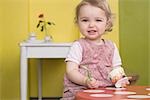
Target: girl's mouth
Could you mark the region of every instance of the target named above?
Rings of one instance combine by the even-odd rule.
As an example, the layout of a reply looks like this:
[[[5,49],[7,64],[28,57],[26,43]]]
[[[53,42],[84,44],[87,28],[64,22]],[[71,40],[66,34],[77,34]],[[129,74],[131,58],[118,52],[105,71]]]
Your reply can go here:
[[[88,30],[90,31],[86,31],[91,35],[92,35],[96,33],[98,31],[94,30]]]

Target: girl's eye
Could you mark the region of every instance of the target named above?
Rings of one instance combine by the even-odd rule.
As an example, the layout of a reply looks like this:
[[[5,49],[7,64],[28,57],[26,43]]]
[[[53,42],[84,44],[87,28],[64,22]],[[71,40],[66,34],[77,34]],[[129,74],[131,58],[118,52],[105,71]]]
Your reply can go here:
[[[99,19],[95,20],[98,22],[102,22],[104,20]]]
[[[86,19],[84,19],[80,21],[84,22],[87,22],[89,20]]]

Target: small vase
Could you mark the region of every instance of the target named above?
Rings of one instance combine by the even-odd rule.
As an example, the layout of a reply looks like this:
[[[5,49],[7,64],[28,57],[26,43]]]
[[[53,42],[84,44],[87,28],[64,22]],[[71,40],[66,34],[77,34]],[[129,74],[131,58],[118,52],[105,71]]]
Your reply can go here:
[[[36,33],[33,33],[33,32],[29,34],[29,36],[28,40],[33,41],[37,40],[36,39]]]
[[[47,36],[44,37],[44,41],[47,43],[52,42],[52,36],[47,35]]]

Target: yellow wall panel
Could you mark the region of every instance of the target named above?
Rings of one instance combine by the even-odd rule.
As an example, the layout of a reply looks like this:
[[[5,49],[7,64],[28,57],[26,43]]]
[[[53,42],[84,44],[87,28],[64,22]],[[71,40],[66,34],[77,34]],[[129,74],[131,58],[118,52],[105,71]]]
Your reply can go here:
[[[2,29],[0,33],[1,33],[0,40],[2,43],[0,46],[1,47],[3,52],[0,55],[2,58],[1,64],[0,65],[2,73],[1,78],[2,76],[2,85],[1,90],[2,92],[1,97],[2,95],[1,100],[20,100],[20,70],[19,51],[19,47],[18,43],[25,39],[28,31],[27,32],[27,27],[28,23],[27,18],[28,14],[27,13],[27,6],[28,8],[27,1],[25,0],[1,0],[1,4],[0,9],[2,10],[0,18],[1,20]]]
[[[108,1],[110,5],[110,9],[111,7],[112,13],[113,13],[115,18],[114,17],[114,22],[113,31],[106,34],[104,37],[105,38],[113,40],[117,45],[119,48],[119,12],[118,7],[119,5],[118,0],[108,0]]]
[[[38,14],[43,13],[48,21],[52,21],[57,25],[50,27],[49,32],[53,37],[54,38],[54,42],[71,42],[79,38],[79,33],[77,29],[74,24],[74,16],[75,8],[76,4],[81,0],[1,0],[0,9],[0,22],[1,20],[0,29],[0,43],[0,56],[1,54],[0,63],[0,71],[2,75],[0,75],[0,80],[2,76],[2,81],[0,89],[3,93],[0,93],[0,99],[5,100],[20,100],[20,50],[19,45],[18,43],[28,38],[29,33],[32,32],[38,33],[37,34],[38,39],[43,39],[44,35],[44,34],[39,31],[40,30],[36,28],[36,26],[38,22]],[[62,95],[63,85],[63,75],[65,71],[65,66],[64,59],[43,59],[42,62],[43,64],[42,69],[43,75],[42,73],[43,83],[43,97],[47,97],[60,96]],[[29,96],[37,97],[37,69],[36,60],[34,59],[30,59],[29,64]],[[106,38],[110,38],[117,42],[118,45],[118,18],[115,19],[117,19],[115,23],[114,30],[113,32],[106,35]],[[117,13],[115,17],[118,17],[118,0],[113,0],[113,2],[110,0],[111,7],[113,8],[113,12]]]
[[[0,56],[0,100],[2,99],[2,56]],[[0,55],[2,55],[2,24],[0,24]],[[0,9],[0,22],[2,22],[2,18],[1,20],[2,16],[2,9]],[[2,1],[0,1],[0,8],[2,5]]]

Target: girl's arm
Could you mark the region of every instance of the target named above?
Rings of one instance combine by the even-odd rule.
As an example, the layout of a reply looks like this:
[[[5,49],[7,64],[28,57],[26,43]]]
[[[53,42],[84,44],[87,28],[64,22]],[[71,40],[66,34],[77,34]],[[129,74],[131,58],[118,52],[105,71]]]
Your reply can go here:
[[[67,61],[66,64],[66,70],[67,76],[69,79],[70,80],[75,83],[80,85],[84,85],[85,87],[86,83],[85,84],[86,77],[85,76],[81,74],[78,70],[79,70],[79,65],[76,63],[69,61]]]
[[[68,61],[67,64],[67,69],[66,70],[67,76],[69,79],[70,80],[75,83],[80,85],[87,86],[89,88],[98,88],[99,84],[99,82],[93,78],[90,79],[90,81],[88,77],[83,75],[78,71],[79,69],[79,68],[78,64],[74,63],[75,62]]]

